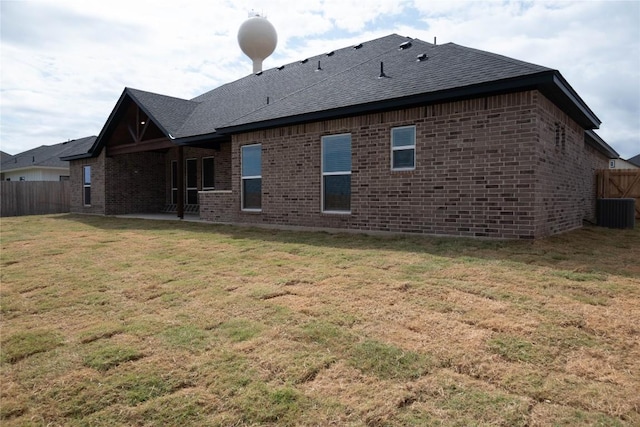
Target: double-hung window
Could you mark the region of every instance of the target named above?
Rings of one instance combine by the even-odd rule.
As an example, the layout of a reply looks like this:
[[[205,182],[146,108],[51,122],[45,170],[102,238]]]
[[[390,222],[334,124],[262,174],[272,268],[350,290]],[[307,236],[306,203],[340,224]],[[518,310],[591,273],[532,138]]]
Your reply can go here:
[[[261,158],[261,144],[241,146],[241,150],[242,194],[242,210],[258,211],[261,210],[261,201],[262,185],[261,167],[262,163]]]
[[[186,159],[186,205],[198,205],[198,182],[197,159],[193,158],[194,159]]]
[[[322,212],[349,213],[351,208],[351,134],[341,134],[322,137]]]
[[[202,159],[202,190],[210,190],[214,189],[215,185],[214,176],[214,157],[206,157]]]
[[[83,203],[86,207],[91,205],[91,166],[83,166]]]
[[[416,130],[415,126],[404,126],[391,129],[391,166],[392,170],[411,170],[415,169],[416,135]]]

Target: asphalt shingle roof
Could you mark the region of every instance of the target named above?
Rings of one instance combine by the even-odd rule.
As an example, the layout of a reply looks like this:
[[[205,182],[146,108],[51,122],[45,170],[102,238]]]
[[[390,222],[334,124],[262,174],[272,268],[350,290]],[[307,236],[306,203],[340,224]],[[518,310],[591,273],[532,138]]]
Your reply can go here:
[[[129,93],[139,105],[145,109],[147,113],[154,118],[159,126],[168,134],[174,135],[192,113],[199,103],[178,98],[167,96],[130,88]]]
[[[178,132],[178,137],[186,137],[211,133],[222,127],[265,107],[275,105],[278,101],[321,82],[344,71],[357,67],[389,51],[395,50],[402,43],[409,39],[395,34],[364,43],[357,49],[351,46],[334,51],[330,57],[328,52],[288,64],[264,71],[259,75],[252,74],[203,94],[191,100],[200,104]],[[316,72],[319,60],[322,71]]]
[[[0,164],[7,160],[8,160],[13,157],[13,155],[6,153],[2,151],[0,151]]]
[[[265,106],[226,125],[238,125],[297,115],[402,98],[424,93],[430,93],[484,83],[552,70],[547,68],[476,50],[467,48],[450,43],[436,46],[419,40],[411,40],[412,46],[406,49],[398,49],[399,43],[375,57],[354,67],[343,70],[288,95],[271,105]],[[417,55],[426,54],[428,59],[417,61]],[[351,52],[337,52],[336,61],[340,61],[339,54],[349,55]],[[385,77],[380,77],[382,62]],[[331,68],[333,64],[327,63],[326,68]],[[278,73],[269,69],[266,73]],[[263,76],[252,76],[257,79]],[[321,74],[324,70],[316,73]]]
[[[598,119],[556,70],[495,54],[450,43],[438,45],[393,34],[384,37],[319,55],[247,76],[212,90],[190,100],[176,98],[128,88],[124,92],[91,151],[94,155],[98,154],[111,127],[122,117],[118,112],[124,101],[133,100],[158,126],[166,136],[184,143],[227,135],[237,131],[332,117],[394,107],[465,96],[484,94],[506,89],[515,90],[538,87],[586,128],[598,127]],[[380,77],[382,63],[386,77]],[[418,55],[425,55],[426,59],[418,60]]]
[[[89,150],[96,140],[96,136],[90,136],[53,145],[44,145],[15,155],[7,160],[3,161],[1,169],[5,171],[36,167],[52,167],[65,168],[69,166],[68,161],[62,161],[60,157],[65,157],[81,153],[85,153]]]

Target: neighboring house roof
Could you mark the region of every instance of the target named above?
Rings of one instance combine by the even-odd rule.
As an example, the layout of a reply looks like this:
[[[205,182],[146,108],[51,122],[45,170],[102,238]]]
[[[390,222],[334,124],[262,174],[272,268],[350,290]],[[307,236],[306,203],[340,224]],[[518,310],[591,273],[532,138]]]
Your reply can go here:
[[[62,157],[76,153],[82,152],[86,153],[96,140],[97,136],[90,136],[53,145],[45,145],[17,154],[9,159],[2,162],[1,166],[2,172],[36,168],[69,168],[68,162],[60,159]]]
[[[557,70],[450,43],[438,45],[394,34],[250,75],[219,87],[190,100],[169,97],[129,88],[125,89],[95,143],[88,153],[73,158],[97,156],[131,103],[135,103],[165,135],[177,144],[194,144],[201,141],[227,137],[232,133],[372,112],[403,108],[441,101],[532,89],[539,89],[585,129],[598,128],[600,121]]]
[[[639,167],[640,167],[640,154],[637,155],[633,157],[628,159],[627,161]]]
[[[11,159],[13,156],[10,154],[6,153],[2,151],[0,151],[0,164],[6,161],[7,160]]]

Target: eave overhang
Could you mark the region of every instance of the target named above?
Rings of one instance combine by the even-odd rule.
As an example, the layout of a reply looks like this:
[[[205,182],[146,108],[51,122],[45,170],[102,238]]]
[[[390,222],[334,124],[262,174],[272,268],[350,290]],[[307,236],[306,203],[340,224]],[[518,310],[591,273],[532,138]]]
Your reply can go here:
[[[177,145],[181,145],[204,148],[208,148],[211,144],[215,145],[219,145],[220,143],[227,142],[231,141],[231,134],[227,133],[221,133],[217,131],[211,133],[191,136],[181,138],[177,138],[172,141]]]
[[[89,152],[66,157],[61,157],[61,160],[69,161],[96,157],[99,156],[106,143],[107,140],[119,122],[125,116],[129,101],[133,102],[154,124],[170,141],[175,139],[169,132],[137,98],[133,92],[129,88],[125,88],[91,148],[87,151]]]
[[[86,153],[76,154],[76,155],[60,157],[61,160],[66,161],[70,161],[84,159],[95,157],[98,155],[94,156],[92,152],[90,151]]]
[[[219,144],[230,140],[232,134],[339,118],[404,108],[409,108],[443,102],[460,100],[520,91],[537,89],[586,130],[598,128],[601,122],[598,118],[561,75],[557,70],[550,70],[528,75],[472,85],[354,105],[275,118],[267,120],[219,127],[216,131],[206,134],[175,137],[155,119],[149,110],[140,102],[128,87],[123,92],[93,145],[87,153],[60,158],[67,161],[95,157],[100,154],[112,132],[124,116],[129,102],[135,103],[154,123],[166,137],[169,144],[177,145],[217,148]]]
[[[222,127],[217,130],[219,134],[230,134],[283,126],[293,125],[370,113],[387,111],[395,109],[422,106],[442,102],[479,97],[526,90],[537,89],[562,109],[579,124],[585,129],[593,129],[599,127],[600,121],[597,117],[564,79],[557,70],[552,70],[520,77],[461,87],[362,104],[284,117],[263,121]]]
[[[598,135],[594,131],[590,130],[585,130],[585,143],[589,145],[610,159],[616,159],[620,157],[616,150],[610,146]]]

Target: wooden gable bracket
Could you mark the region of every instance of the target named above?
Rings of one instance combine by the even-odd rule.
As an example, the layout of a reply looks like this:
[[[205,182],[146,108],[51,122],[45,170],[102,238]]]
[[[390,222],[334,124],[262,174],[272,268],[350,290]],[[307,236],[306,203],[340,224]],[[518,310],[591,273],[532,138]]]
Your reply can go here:
[[[145,114],[141,117],[140,107],[137,104],[136,107],[135,132],[132,128],[131,123],[128,124],[128,130],[133,140],[133,142],[137,144],[141,142],[147,129],[149,125],[150,121],[149,117]]]

